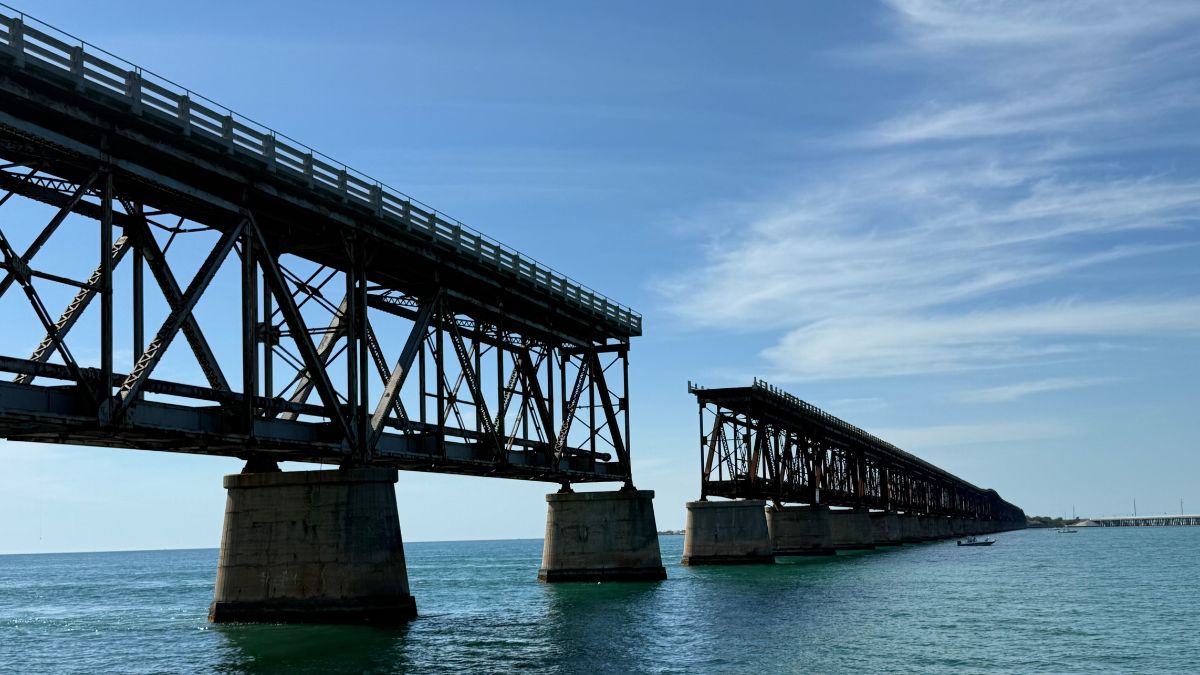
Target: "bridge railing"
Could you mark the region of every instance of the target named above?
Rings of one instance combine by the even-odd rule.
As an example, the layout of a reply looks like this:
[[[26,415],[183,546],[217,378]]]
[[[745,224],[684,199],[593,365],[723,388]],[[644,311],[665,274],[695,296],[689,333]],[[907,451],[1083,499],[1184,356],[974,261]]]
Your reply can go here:
[[[176,126],[183,135],[196,135],[224,145],[228,150],[262,161],[268,171],[280,171],[346,200],[372,209],[377,217],[403,229],[419,232],[463,255],[510,274],[621,327],[631,335],[641,334],[641,315],[549,267],[528,258],[513,249],[414,198],[325,155],[312,148],[171,81],[12,8],[0,2],[0,44],[18,67],[32,68],[73,79],[76,86],[123,102],[132,113]]]

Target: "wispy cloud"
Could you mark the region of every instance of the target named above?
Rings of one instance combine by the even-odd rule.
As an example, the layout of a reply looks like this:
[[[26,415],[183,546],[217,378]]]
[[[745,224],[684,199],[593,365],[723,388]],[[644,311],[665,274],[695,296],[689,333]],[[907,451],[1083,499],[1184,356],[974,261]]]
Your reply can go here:
[[[961,392],[956,395],[959,400],[976,403],[997,403],[1017,400],[1031,395],[1089,387],[1114,382],[1119,378],[1107,377],[1057,377],[1016,383]]]
[[[1200,335],[1200,298],[1175,301],[1146,302],[1058,303],[933,317],[844,315],[815,322],[786,333],[776,345],[763,351],[763,357],[777,369],[777,380],[859,377],[935,373],[1019,365],[1078,356],[1084,350],[1112,347],[1105,339],[1150,334],[1167,336]]]
[[[982,444],[1005,443],[1015,443],[1058,438],[1071,435],[1074,430],[1068,425],[1054,421],[1023,420],[1010,422],[960,424],[869,429],[870,432],[908,449],[958,448]]]
[[[696,216],[692,226],[711,237],[701,264],[656,284],[676,314],[698,328],[737,327],[780,335],[762,355],[779,379],[833,378],[957,371],[1080,358],[1125,337],[1200,334],[1200,297],[1195,288],[1156,281],[1154,262],[1200,245],[1200,177],[1185,168],[1138,164],[1139,137],[1154,146],[1156,134],[1200,113],[1200,84],[1188,65],[1200,59],[1200,5],[1189,3],[964,3],[894,0],[889,66],[931,70],[938,85],[862,129],[848,131],[844,153],[824,167],[820,178],[799,177],[791,188],[751,204]],[[1133,289],[1109,281],[1117,270],[1145,282]],[[741,227],[713,227],[736,219]]]

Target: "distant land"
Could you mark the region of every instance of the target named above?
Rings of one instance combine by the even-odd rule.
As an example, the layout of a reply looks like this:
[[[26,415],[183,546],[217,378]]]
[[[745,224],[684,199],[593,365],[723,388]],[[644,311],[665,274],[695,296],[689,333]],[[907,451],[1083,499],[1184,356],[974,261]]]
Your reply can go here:
[[[1077,522],[1085,518],[1079,518],[1067,519],[1054,517],[1040,516],[1027,516],[1028,528],[1057,528],[1066,526]]]

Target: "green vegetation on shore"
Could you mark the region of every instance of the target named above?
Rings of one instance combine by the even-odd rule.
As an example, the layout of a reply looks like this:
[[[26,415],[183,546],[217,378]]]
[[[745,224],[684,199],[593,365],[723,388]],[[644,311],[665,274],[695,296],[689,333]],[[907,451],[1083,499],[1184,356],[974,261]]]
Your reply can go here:
[[[1052,528],[1063,527],[1079,520],[1080,519],[1072,519],[1070,520],[1061,518],[1044,516],[1027,516],[1028,527],[1033,528]]]

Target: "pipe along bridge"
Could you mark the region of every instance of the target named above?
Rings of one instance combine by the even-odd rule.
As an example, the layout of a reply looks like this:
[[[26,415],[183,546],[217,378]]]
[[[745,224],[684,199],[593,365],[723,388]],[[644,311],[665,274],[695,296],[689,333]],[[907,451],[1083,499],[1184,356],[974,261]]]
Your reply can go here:
[[[642,324],[639,314],[382,183],[149,71],[0,5],[0,308],[5,324],[0,357],[0,436],[11,440],[219,455],[246,459],[246,470],[224,479],[229,495],[212,620],[325,621],[404,620],[416,612],[407,584],[394,490],[397,469],[545,481],[561,486],[550,500],[542,580],[663,578],[649,492],[633,490],[629,443],[628,351]],[[340,471],[279,472],[280,460],[334,464]],[[623,490],[575,495],[572,483],[619,482]],[[609,521],[624,523],[622,532],[604,532]]]
[[[777,555],[826,555],[840,550],[866,548],[1025,528],[1024,511],[1000,498],[994,490],[980,488],[756,378],[751,386],[708,389],[688,384],[699,405],[701,485],[700,501],[688,503],[684,564],[770,562]],[[710,496],[732,501],[709,501]]]

